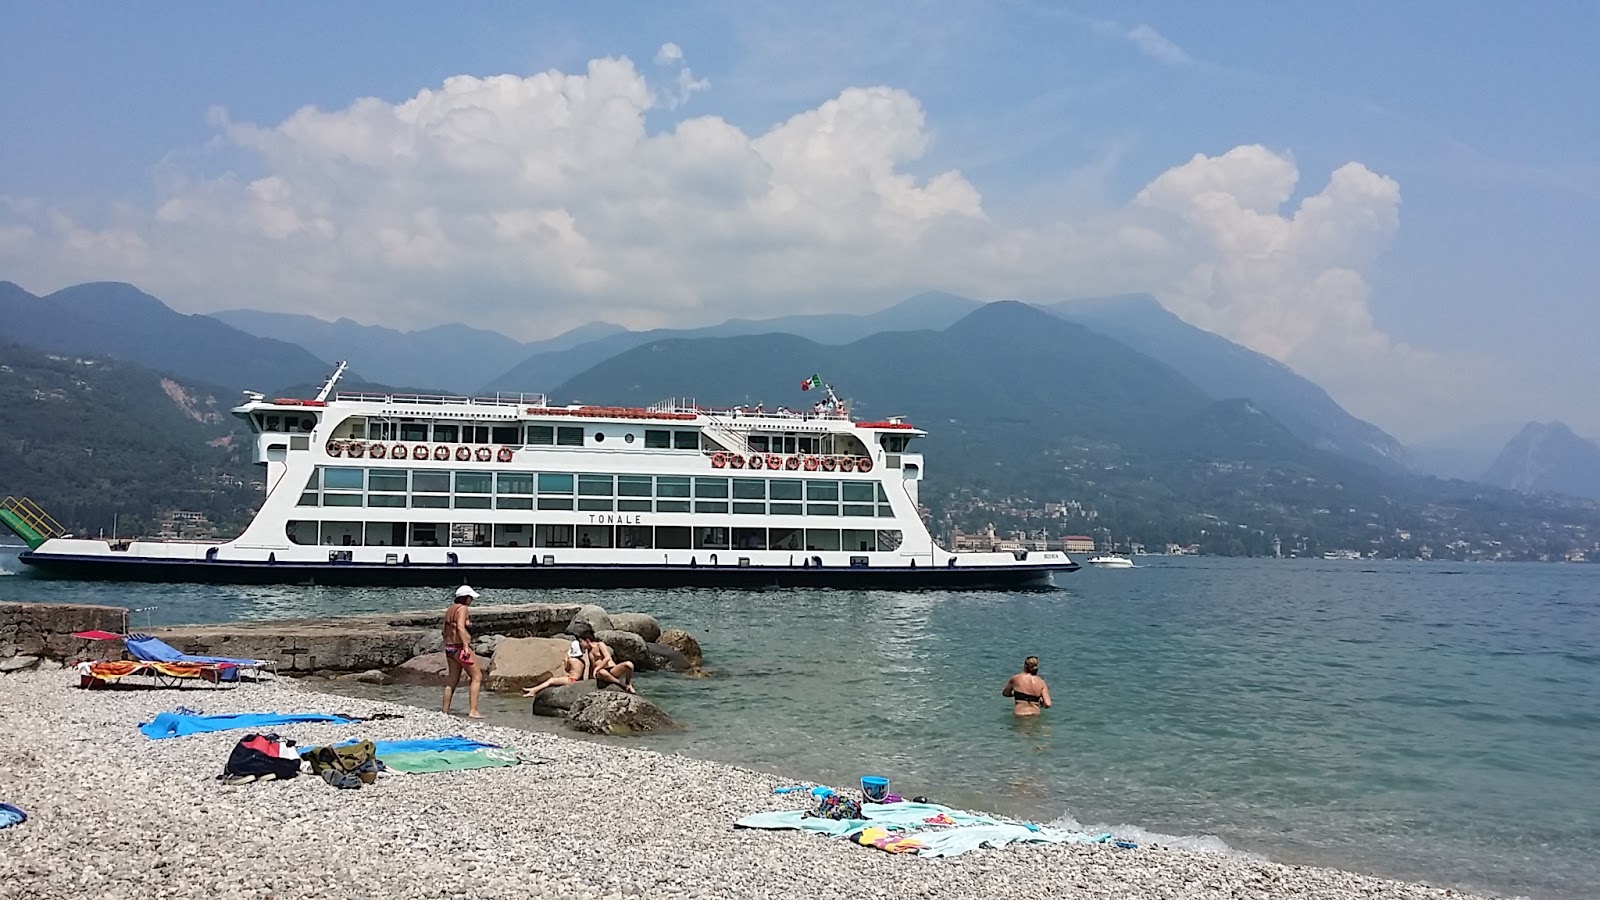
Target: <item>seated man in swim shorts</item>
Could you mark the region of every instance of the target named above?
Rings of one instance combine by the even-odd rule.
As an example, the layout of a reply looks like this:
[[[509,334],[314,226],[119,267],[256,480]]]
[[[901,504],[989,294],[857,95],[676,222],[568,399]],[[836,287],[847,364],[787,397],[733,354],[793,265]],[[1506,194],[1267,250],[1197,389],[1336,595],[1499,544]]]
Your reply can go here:
[[[550,677],[540,684],[524,690],[523,694],[524,698],[536,698],[539,693],[547,688],[577,683],[588,677],[588,657],[590,645],[593,641],[592,634],[586,630],[580,630],[576,639],[572,641],[563,665],[564,674]]]
[[[633,662],[616,662],[610,648],[602,641],[593,638],[589,643],[587,655],[590,673],[602,686],[615,685],[629,693],[637,693],[631,683],[635,670]]]

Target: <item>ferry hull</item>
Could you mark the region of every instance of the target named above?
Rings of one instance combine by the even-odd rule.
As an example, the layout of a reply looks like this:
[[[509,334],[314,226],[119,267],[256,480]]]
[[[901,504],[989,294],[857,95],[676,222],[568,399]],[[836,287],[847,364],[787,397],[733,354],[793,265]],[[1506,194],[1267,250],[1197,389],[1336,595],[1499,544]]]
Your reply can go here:
[[[445,587],[467,583],[477,587],[520,588],[826,588],[867,590],[997,589],[1050,587],[1052,573],[1077,571],[1078,564],[919,567],[657,566],[637,564],[497,565],[405,565],[355,562],[323,563],[276,562],[272,563],[101,557],[25,552],[18,559],[43,576],[89,580],[179,583]]]

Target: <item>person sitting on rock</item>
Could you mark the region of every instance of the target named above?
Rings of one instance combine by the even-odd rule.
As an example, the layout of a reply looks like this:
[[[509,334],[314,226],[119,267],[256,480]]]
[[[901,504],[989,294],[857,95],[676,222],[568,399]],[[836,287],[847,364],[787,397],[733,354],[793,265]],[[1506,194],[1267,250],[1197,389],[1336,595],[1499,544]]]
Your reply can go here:
[[[616,662],[609,646],[603,641],[591,638],[587,651],[587,658],[590,672],[603,689],[607,685],[615,685],[628,693],[637,693],[632,683],[635,668],[633,662]]]
[[[539,693],[547,688],[578,683],[588,677],[588,649],[593,638],[589,632],[582,630],[572,642],[563,665],[564,674],[552,676],[539,684],[523,691],[524,698],[536,698]]]

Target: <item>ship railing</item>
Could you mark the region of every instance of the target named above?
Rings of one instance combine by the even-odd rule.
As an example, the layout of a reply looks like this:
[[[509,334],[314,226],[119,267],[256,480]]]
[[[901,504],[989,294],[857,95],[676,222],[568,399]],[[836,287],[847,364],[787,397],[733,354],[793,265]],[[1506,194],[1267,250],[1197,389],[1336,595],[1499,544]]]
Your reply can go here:
[[[785,407],[766,409],[763,405],[732,407],[701,406],[693,398],[671,398],[651,405],[647,411],[661,413],[693,414],[729,420],[762,418],[789,421],[850,421],[849,404],[845,403],[836,408],[819,411],[814,409],[802,410],[791,410]]]
[[[368,402],[392,404],[431,405],[466,405],[512,407],[543,407],[547,405],[547,396],[541,393],[498,392],[492,397],[475,397],[451,395],[405,394],[391,394],[368,392],[341,392],[335,396],[340,401]]]

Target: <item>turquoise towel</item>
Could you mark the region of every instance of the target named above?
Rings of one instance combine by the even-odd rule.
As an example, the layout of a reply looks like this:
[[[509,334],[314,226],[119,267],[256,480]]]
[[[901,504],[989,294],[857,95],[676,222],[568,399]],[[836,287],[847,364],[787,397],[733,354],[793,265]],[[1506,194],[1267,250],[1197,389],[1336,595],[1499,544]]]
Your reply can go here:
[[[958,826],[920,832],[911,836],[925,846],[915,852],[922,857],[943,857],[956,856],[978,848],[998,848],[1014,843],[1103,843],[1112,839],[1110,834],[1096,836],[1047,828],[1035,830],[1016,822]]]
[[[316,713],[298,714],[264,713],[248,713],[221,715],[190,715],[163,711],[150,722],[140,725],[139,730],[149,739],[162,739],[211,732],[241,729],[259,730],[278,725],[312,722],[339,724],[354,724],[351,720],[336,715]]]
[[[989,817],[971,815],[941,805],[907,802],[884,804],[863,804],[863,811],[867,818],[840,820],[805,816],[805,810],[795,810],[753,814],[740,819],[735,823],[736,827],[776,830],[802,830],[834,836],[851,836],[868,827],[877,826],[897,830],[906,830],[925,826],[928,818],[944,815],[954,820],[956,824],[971,825],[997,824],[998,820]]]
[[[407,773],[429,773],[478,769],[482,768],[516,766],[522,761],[515,752],[493,749],[465,750],[430,750],[386,753],[381,755],[381,761],[388,770]]]

